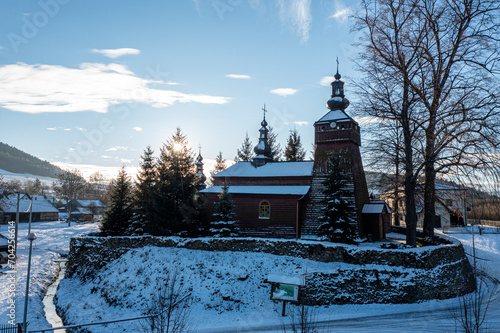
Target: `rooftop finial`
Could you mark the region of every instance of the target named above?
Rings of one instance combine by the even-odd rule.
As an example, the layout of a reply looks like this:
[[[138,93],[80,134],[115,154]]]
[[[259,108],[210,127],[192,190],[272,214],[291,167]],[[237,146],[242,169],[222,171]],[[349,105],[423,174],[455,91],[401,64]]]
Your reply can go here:
[[[340,80],[341,76],[339,73],[339,64],[338,55],[336,59],[337,67],[337,71],[334,77],[335,77],[336,80]]]
[[[261,126],[265,127],[266,125],[267,127],[267,123],[265,117],[266,112],[268,112],[265,107],[265,103],[263,109],[262,107],[263,113],[263,121],[261,122]]]

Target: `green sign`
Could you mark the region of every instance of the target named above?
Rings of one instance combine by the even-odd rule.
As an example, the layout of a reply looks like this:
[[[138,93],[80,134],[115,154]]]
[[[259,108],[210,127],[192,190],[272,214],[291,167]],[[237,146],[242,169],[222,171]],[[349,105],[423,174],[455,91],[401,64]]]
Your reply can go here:
[[[274,290],[272,295],[272,299],[276,300],[291,301],[298,301],[298,289],[299,287],[295,285],[279,284],[275,290]]]

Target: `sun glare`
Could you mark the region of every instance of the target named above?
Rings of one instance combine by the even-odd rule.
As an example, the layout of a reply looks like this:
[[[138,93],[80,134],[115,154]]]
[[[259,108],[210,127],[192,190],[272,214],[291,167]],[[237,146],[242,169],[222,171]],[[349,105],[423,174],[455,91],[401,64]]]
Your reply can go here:
[[[182,150],[183,146],[181,143],[174,143],[173,147],[174,151],[178,152]]]

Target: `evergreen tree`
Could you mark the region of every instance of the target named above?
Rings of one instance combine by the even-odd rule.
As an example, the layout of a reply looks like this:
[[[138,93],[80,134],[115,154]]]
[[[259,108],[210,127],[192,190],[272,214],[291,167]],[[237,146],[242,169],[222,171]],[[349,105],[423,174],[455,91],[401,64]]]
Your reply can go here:
[[[354,197],[350,176],[347,170],[341,167],[341,156],[337,155],[330,158],[328,166],[329,173],[323,184],[324,188],[323,193],[325,197],[322,204],[321,214],[318,219],[321,223],[317,234],[324,237],[330,241],[351,244],[356,244],[357,232],[356,224],[357,222],[354,216],[355,208],[350,199]]]
[[[278,134],[274,133],[273,127],[269,126],[268,137],[268,143],[271,148],[271,152],[269,157],[270,157],[275,161],[281,161],[282,159],[282,151],[281,146],[277,141],[277,135]]]
[[[131,227],[131,234],[142,234],[146,232],[150,232],[149,225],[152,219],[152,210],[153,212],[151,193],[157,177],[156,168],[156,160],[153,155],[154,153],[150,146],[147,146],[142,157],[141,155],[140,169],[137,176],[137,181],[135,189],[135,201],[134,199],[135,213],[134,222]]]
[[[223,157],[221,152],[220,151],[216,158],[216,163],[214,169],[209,173],[211,174],[210,181],[213,185],[213,178],[212,176],[226,169],[226,161]]]
[[[305,157],[305,151],[302,146],[301,141],[300,135],[299,135],[297,130],[294,127],[294,129],[290,131],[290,135],[289,137],[287,146],[285,150],[285,157],[286,161],[303,161]]]
[[[153,234],[168,235],[174,234],[183,236],[190,235],[196,228],[196,223],[194,217],[198,214],[195,205],[196,183],[196,175],[194,154],[189,147],[188,149],[186,137],[178,127],[176,132],[166,144],[162,147],[159,162],[157,168],[158,178],[153,187],[152,196],[152,230]]]
[[[134,211],[133,208],[133,186],[130,178],[127,174],[124,167],[122,167],[117,178],[112,181],[111,186],[109,205],[105,212],[103,221],[101,227],[101,231],[110,235],[124,235],[128,233],[128,230],[132,220]]]
[[[211,228],[210,230],[213,236],[220,237],[226,237],[237,236],[238,230],[234,203],[228,190],[228,186],[222,186],[222,191],[219,195],[219,201],[215,205],[215,211],[216,211],[213,215],[214,219],[211,223]]]
[[[242,144],[240,148],[238,148],[237,153],[236,161],[247,161],[245,162],[251,161],[254,155],[252,142],[251,142],[247,131],[245,139]]]

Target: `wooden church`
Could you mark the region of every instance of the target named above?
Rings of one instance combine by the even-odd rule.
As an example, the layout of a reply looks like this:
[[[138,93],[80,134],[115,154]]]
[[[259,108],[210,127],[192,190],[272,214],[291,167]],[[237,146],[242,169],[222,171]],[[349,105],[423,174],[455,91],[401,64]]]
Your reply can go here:
[[[344,111],[350,103],[344,96],[344,84],[337,70],[332,86],[332,94],[327,103],[328,112],[314,124],[315,136],[315,144],[314,161],[281,162],[273,161],[270,157],[271,149],[268,143],[268,125],[264,115],[260,130],[259,141],[254,150],[256,155],[251,162],[238,162],[213,176],[214,185],[199,192],[205,196],[209,211],[213,212],[223,185],[227,185],[234,202],[241,236],[262,237],[299,238],[316,238],[319,223],[317,219],[321,210],[323,195],[323,182],[328,172],[326,160],[333,154],[340,154],[344,157],[342,166],[352,177],[352,206],[357,222],[357,227],[360,237],[365,237],[369,234],[375,239],[385,238],[384,232],[380,226],[380,216],[387,209],[386,205],[375,204],[370,202],[359,148],[361,144],[359,124]]]

